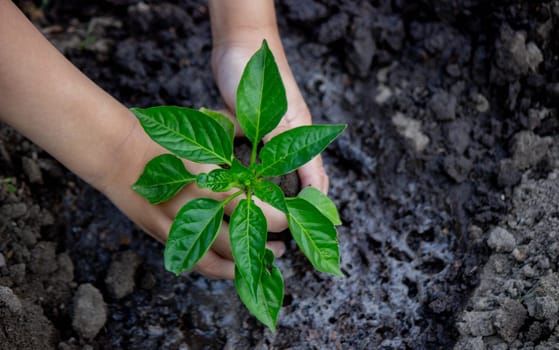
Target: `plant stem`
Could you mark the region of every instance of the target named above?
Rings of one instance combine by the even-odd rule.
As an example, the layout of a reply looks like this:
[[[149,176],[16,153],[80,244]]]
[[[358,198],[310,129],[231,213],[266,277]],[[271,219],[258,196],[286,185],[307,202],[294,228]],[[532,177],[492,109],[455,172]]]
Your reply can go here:
[[[249,166],[252,167],[256,161],[257,150],[258,146],[257,144],[253,144],[251,155],[250,164]]]
[[[242,194],[245,192],[243,191],[238,191],[226,198],[223,202],[223,206],[227,205],[230,201]]]

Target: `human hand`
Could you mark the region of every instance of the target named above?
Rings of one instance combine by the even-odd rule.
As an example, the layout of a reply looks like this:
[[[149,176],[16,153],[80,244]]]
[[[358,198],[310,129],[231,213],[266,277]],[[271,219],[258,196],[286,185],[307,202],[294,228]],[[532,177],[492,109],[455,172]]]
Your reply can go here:
[[[135,125],[123,144],[116,151],[117,157],[114,161],[114,168],[97,187],[104,193],[116,204],[123,213],[155,238],[164,243],[167,238],[172,223],[177,213],[187,202],[200,197],[207,197],[222,201],[235,191],[216,193],[206,189],[201,189],[192,183],[184,187],[178,194],[168,201],[157,205],[151,205],[142,197],[132,190],[131,186],[142,172],[146,163],[154,157],[163,153],[169,153],[150,139],[136,120]],[[227,222],[223,222],[218,235],[213,245],[195,267],[195,270],[211,278],[234,278],[234,264],[229,239]],[[262,202],[257,202],[264,212],[270,231],[282,230],[284,223],[284,215],[277,210]],[[213,165],[196,163],[184,160],[185,167],[193,174],[211,171],[217,167]],[[276,257],[281,256],[285,249],[284,243],[280,241],[268,241],[267,248],[273,251]],[[230,215],[241,198],[237,198],[225,206],[225,214]]]
[[[168,152],[152,141],[129,110],[101,89],[85,76],[56,50],[10,1],[0,1],[0,66],[2,72],[0,79],[0,120],[12,126],[52,155],[73,172],[102,192],[127,216],[159,241],[165,242],[173,220],[178,210],[190,199],[201,196],[206,196],[218,199],[228,194],[215,194],[198,188],[194,185],[187,186],[171,201],[158,205],[152,205],[130,188],[137,180],[147,162],[157,155]],[[212,248],[197,264],[196,270],[212,278],[234,278],[234,269],[227,231],[227,224],[223,223],[220,234]],[[285,223],[285,217],[269,206],[261,205],[271,231],[281,229]],[[207,166],[184,161],[188,170],[194,174],[212,169]],[[268,242],[268,247],[279,257],[284,249],[284,242]],[[232,201],[225,209],[229,215],[234,205]],[[20,37],[26,39],[18,41],[13,37]]]
[[[216,83],[230,113],[234,115],[235,111],[236,91],[244,68],[249,59],[260,46],[262,39],[267,39],[270,48],[275,56],[286,91],[288,104],[288,109],[277,128],[264,138],[264,142],[282,132],[295,127],[312,124],[311,114],[306,104],[290,69],[278,36],[273,32],[267,37],[262,37],[262,32],[258,31],[248,36],[249,40],[241,41],[221,41],[214,45],[212,55],[212,67]],[[321,157],[317,156],[298,170],[298,174],[300,178],[302,187],[313,186],[326,194],[328,190],[328,178],[323,167]]]

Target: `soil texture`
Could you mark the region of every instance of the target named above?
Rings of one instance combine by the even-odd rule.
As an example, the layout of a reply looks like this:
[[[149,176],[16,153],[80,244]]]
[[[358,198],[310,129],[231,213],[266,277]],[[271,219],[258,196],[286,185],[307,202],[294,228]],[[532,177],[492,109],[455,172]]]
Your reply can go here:
[[[163,269],[163,247],[126,219],[109,201],[7,125],[0,125],[0,349],[321,349],[553,349],[559,347],[559,123],[557,108],[559,93],[558,49],[559,1],[401,0],[346,1],[318,0],[276,2],[280,31],[291,67],[317,123],[348,123],[347,131],[322,154],[331,182],[330,195],[338,206],[343,223],[339,230],[343,278],[330,277],[315,271],[289,238],[287,254],[277,262],[285,277],[286,295],[276,333],[271,333],[249,314],[237,297],[232,281],[212,281],[194,273],[175,276]],[[79,1],[18,2],[47,38],[91,79],[129,107],[166,104],[218,108],[222,104],[210,70],[211,40],[207,3],[201,0],[153,1],[121,0]]]

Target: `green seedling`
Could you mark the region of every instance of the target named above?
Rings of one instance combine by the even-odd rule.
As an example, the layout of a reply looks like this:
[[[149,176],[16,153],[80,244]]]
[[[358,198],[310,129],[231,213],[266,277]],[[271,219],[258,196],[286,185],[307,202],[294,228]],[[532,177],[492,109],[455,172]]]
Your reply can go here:
[[[258,146],[264,136],[276,128],[287,109],[286,93],[273,55],[264,41],[260,49],[251,57],[241,77],[236,96],[237,118],[242,131],[252,144],[250,164],[244,165],[233,156],[234,125],[227,117],[214,111],[170,106],[131,109],[146,132],[152,139],[172,153],[157,156],[148,163],[133,189],[154,205],[169,200],[186,185],[194,181],[199,188],[207,188],[215,192],[230,192],[230,196],[221,201],[209,198],[197,198],[186,203],[178,212],[171,226],[164,253],[165,268],[176,274],[189,270],[205,255],[218,235],[224,216],[224,207],[235,198],[241,198],[229,219],[229,237],[235,264],[235,286],[242,301],[250,312],[273,331],[276,326],[279,311],[283,302],[284,288],[282,275],[274,263],[274,254],[265,247],[268,230],[264,214],[254,201],[255,196],[286,214],[290,231],[299,247],[317,270],[342,277],[336,226],[341,224],[336,207],[328,197],[312,187],[305,188],[295,197],[287,198],[279,187],[269,180],[294,171],[319,154],[345,129],[345,125],[317,125],[297,127],[276,135],[260,148]],[[220,167],[207,173],[191,174],[185,167],[181,158],[195,162],[213,164]]]
[[[8,192],[10,193],[14,193],[17,189],[15,185],[16,181],[15,177],[8,177],[4,178],[0,178],[0,184],[1,184],[5,185]]]

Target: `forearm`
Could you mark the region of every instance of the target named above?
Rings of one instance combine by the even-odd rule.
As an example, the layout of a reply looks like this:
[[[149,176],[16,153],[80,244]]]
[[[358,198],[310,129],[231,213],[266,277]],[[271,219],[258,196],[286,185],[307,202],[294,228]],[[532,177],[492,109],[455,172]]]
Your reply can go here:
[[[244,43],[248,42],[254,39],[256,34],[274,36],[266,39],[274,41],[279,38],[277,27],[274,4],[273,0],[208,0],[209,4],[213,42],[213,46],[219,46],[223,44],[230,44],[231,42]]]
[[[88,79],[59,53],[32,25],[11,1],[0,0],[0,119],[13,127],[51,154],[71,170],[95,186],[100,186],[103,175],[111,171],[107,167],[119,146],[126,138],[121,134],[129,132],[134,128],[135,120],[128,110]]]

